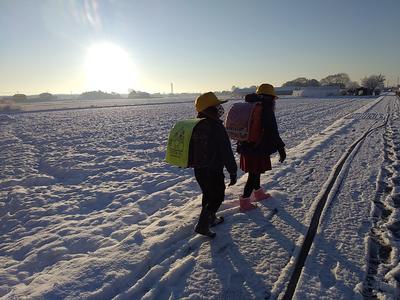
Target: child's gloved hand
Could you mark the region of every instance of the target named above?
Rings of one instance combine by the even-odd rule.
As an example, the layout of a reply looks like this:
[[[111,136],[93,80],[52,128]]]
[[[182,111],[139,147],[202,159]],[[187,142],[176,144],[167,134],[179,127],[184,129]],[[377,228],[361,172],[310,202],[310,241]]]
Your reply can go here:
[[[280,156],[279,161],[280,162],[282,163],[286,158],[286,153],[284,148],[282,148],[278,150]]]
[[[235,173],[231,174],[230,175],[230,182],[228,186],[232,186],[232,185],[236,184],[237,180],[237,174]]]

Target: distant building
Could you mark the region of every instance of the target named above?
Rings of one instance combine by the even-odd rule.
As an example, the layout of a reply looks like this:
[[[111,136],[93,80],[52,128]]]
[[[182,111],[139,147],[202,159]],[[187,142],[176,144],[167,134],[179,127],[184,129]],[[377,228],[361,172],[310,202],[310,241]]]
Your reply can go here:
[[[373,95],[373,90],[369,89],[370,88],[361,87],[356,90],[356,95],[359,96],[366,96]]]
[[[304,87],[293,91],[293,95],[299,97],[325,97],[338,96],[340,93],[340,89],[339,87],[329,86],[322,86],[320,87]]]
[[[238,98],[243,98],[248,94],[255,93],[257,88],[256,86],[251,86],[253,87],[245,88],[237,88],[232,91],[232,96]]]
[[[294,90],[299,88],[297,87],[288,86],[284,86],[282,87],[276,87],[275,90],[276,94],[279,95],[292,95]]]

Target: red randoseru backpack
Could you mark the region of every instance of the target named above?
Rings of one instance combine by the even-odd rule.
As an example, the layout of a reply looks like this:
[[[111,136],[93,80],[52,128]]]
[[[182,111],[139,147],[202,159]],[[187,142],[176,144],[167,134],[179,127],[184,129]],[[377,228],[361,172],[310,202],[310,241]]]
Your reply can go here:
[[[258,102],[250,103],[246,102],[244,103],[237,103],[233,104],[226,117],[225,122],[226,131],[231,139],[239,141],[253,142],[258,143],[262,137],[263,128],[262,127],[262,104]]]

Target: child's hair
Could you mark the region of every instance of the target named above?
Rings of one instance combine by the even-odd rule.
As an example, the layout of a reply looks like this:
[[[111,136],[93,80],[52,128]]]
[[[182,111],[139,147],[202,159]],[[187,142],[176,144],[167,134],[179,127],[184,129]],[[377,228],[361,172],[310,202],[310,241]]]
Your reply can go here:
[[[271,103],[273,112],[275,112],[276,100],[276,99],[274,96],[272,100],[271,98]]]
[[[268,104],[270,103],[272,107],[272,110],[275,111],[276,99],[275,101],[276,97],[274,96],[265,94],[261,94],[251,93],[252,94],[247,94],[245,97],[245,101],[248,102],[254,102],[258,101]]]
[[[202,111],[198,113],[197,117],[200,118],[210,117],[216,119],[218,119],[218,110],[215,106],[211,106]]]
[[[256,93],[253,93],[245,95],[245,101],[248,102],[253,102],[260,101],[260,99]]]

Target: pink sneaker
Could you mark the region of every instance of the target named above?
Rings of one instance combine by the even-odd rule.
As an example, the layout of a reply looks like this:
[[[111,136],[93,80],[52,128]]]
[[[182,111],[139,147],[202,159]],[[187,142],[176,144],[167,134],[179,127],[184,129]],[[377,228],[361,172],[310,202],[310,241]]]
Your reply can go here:
[[[240,207],[240,212],[243,212],[256,208],[256,206],[250,202],[250,197],[246,198],[243,198],[244,197],[240,196],[240,201],[239,199]]]
[[[264,200],[272,196],[268,193],[265,193],[264,189],[262,188],[261,188],[257,190],[254,190],[251,197],[253,199],[250,201],[256,202]]]

